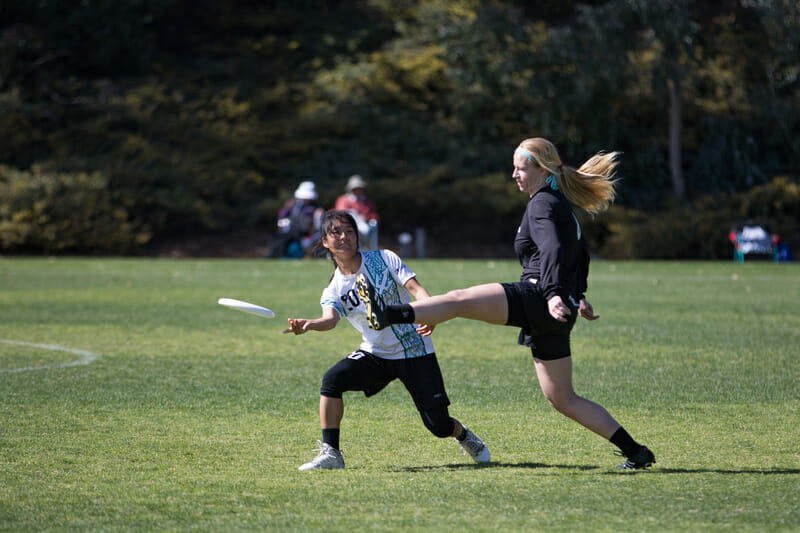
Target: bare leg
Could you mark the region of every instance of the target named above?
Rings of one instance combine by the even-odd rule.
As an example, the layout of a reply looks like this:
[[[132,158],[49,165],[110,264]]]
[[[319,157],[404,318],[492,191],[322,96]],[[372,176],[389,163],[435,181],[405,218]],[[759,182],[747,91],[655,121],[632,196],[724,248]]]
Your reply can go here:
[[[321,429],[335,429],[340,427],[340,424],[343,417],[343,398],[334,398],[320,395],[319,410]]]
[[[508,321],[508,304],[504,288],[498,283],[491,283],[452,291],[420,300],[411,303],[415,313],[415,319],[417,323],[433,325],[458,317],[482,321],[503,326]]]
[[[454,424],[453,432],[451,436],[452,437],[457,439],[461,434],[464,429],[464,427],[458,420],[453,418]]]
[[[572,384],[572,361],[570,357],[549,361],[534,359],[537,375],[542,391],[549,402],[557,411],[574,420],[588,429],[607,439],[611,437],[621,426],[602,406],[579,396],[574,392]]]

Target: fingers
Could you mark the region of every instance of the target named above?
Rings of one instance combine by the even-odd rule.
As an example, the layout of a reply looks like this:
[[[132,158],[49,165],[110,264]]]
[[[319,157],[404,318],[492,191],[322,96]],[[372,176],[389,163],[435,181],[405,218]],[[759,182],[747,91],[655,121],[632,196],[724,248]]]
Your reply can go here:
[[[579,315],[585,319],[590,321],[600,319],[599,315],[595,315],[593,308],[586,300],[582,300],[579,310]]]
[[[416,329],[417,333],[423,336],[430,336],[433,332],[435,326],[428,325],[424,324],[419,324]]]
[[[555,296],[548,301],[549,312],[551,316],[556,320],[563,322],[567,321],[567,316],[572,314],[571,309],[565,304],[563,302],[560,297]]]
[[[288,321],[291,326],[283,331],[284,334],[291,333],[298,335],[305,333],[307,329],[307,321],[300,319],[293,319],[289,318]]]

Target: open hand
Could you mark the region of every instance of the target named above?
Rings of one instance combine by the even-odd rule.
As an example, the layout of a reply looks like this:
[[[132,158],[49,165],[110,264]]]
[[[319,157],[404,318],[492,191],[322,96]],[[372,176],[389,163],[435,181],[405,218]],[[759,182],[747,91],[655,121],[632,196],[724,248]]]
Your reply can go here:
[[[289,333],[293,333],[296,335],[300,335],[308,331],[309,326],[311,321],[306,319],[296,319],[288,318],[289,327],[283,331],[284,334]]]
[[[600,319],[599,315],[595,315],[592,305],[584,298],[580,300],[580,306],[578,310],[579,316],[591,321],[592,320]]]

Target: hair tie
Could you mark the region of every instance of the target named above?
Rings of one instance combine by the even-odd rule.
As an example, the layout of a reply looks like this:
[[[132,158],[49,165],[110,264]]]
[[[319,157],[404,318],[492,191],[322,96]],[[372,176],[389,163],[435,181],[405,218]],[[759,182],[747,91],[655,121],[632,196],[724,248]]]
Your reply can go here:
[[[558,167],[559,169],[563,169],[563,164],[559,164]]]

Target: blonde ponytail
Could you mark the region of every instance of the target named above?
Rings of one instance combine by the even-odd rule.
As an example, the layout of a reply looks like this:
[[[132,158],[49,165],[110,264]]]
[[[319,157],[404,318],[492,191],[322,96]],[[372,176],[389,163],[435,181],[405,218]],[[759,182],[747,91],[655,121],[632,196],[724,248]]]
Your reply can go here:
[[[614,172],[618,163],[619,152],[599,152],[576,169],[563,165],[555,147],[550,141],[542,138],[532,138],[521,141],[520,146],[532,155],[537,163],[555,176],[556,184],[570,203],[577,206],[594,215],[606,210],[615,198],[615,185]]]

